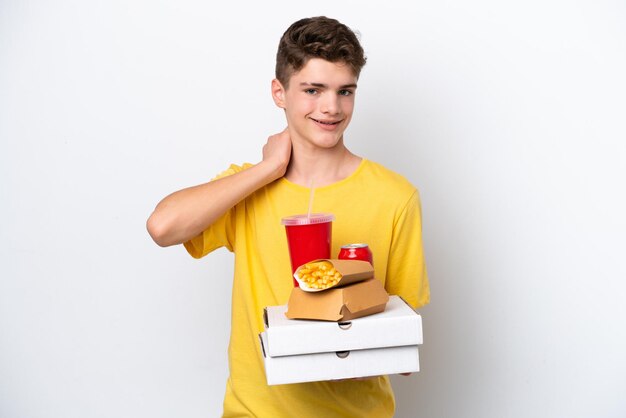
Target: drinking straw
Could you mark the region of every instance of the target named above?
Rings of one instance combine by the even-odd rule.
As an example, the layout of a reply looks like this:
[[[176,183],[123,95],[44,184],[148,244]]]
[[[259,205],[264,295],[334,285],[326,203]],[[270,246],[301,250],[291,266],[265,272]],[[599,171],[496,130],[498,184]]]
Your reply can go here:
[[[313,187],[314,181],[315,180],[311,179],[310,184],[310,195],[309,204],[308,208],[307,219],[310,220],[311,213],[314,195],[314,189]]]

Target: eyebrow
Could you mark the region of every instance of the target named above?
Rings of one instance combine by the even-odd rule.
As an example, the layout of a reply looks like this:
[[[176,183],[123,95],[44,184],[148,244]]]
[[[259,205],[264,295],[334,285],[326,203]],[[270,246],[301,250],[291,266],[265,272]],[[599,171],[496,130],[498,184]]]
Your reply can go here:
[[[311,82],[303,82],[299,85],[303,87],[309,86],[321,88],[328,88],[327,84]],[[357,84],[356,83],[352,83],[352,84],[343,85],[339,87],[340,89],[353,88],[357,88]]]

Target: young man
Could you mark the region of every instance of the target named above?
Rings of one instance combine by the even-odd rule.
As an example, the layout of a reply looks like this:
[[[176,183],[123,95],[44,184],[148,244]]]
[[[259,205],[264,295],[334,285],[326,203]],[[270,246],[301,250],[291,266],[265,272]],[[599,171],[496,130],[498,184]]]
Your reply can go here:
[[[233,284],[229,371],[224,404],[224,417],[316,417],[392,417],[394,412],[394,398],[388,378],[384,376],[363,379],[270,386],[266,384],[258,333],[263,330],[262,311],[265,306],[286,304],[292,288],[291,268],[284,228],[280,222],[283,217],[307,212],[310,181],[315,183],[314,211],[334,213],[332,253],[335,257],[341,245],[356,242],[368,242],[373,253],[376,277],[383,282],[388,293],[400,295],[416,308],[429,302],[429,289],[422,249],[420,208],[417,190],[404,178],[373,162],[354,155],[344,146],[344,133],[352,117],[359,74],[365,62],[363,50],[353,32],[336,20],[319,17],[297,21],[281,37],[277,56],[276,79],[272,81],[272,96],[277,106],[285,111],[288,128],[268,139],[263,149],[263,160],[255,165],[232,166],[215,180],[171,194],[159,203],[148,221],[148,231],[158,245],[167,246],[182,243],[193,257],[200,258],[217,248],[224,247],[235,253],[235,275]]]

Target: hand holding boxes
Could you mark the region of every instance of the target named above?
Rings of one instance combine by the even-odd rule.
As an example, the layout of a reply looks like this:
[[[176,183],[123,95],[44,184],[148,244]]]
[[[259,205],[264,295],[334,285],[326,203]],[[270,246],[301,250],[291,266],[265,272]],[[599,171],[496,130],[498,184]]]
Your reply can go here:
[[[268,385],[362,377],[419,371],[418,345],[422,340],[421,317],[398,296],[389,297],[379,280],[375,279],[371,252],[366,244],[343,245],[338,260],[330,260],[333,214],[311,214],[313,191],[312,186],[308,214],[283,218],[281,222],[285,225],[294,282],[288,305],[266,307],[264,313],[265,331],[259,334]]]
[[[263,354],[268,385],[326,380],[330,380],[403,373],[419,371],[418,344],[422,343],[421,317],[400,296],[391,296],[385,311],[348,321],[335,322],[314,320],[294,320],[286,318],[285,313],[288,309],[286,305],[266,307],[264,312],[265,330],[259,335]]]
[[[333,270],[332,275],[338,272],[340,277],[326,289],[308,288],[306,281],[302,283],[298,268],[294,276],[301,286],[293,288],[288,305],[266,307],[264,311],[265,331],[259,335],[263,354],[267,381],[270,385],[313,381],[342,379],[419,371],[419,357],[417,345],[422,343],[421,317],[399,296],[389,296],[378,279],[373,278],[373,268],[369,262],[350,260],[316,260],[315,262],[329,263]],[[311,270],[311,263],[304,267],[308,274]]]

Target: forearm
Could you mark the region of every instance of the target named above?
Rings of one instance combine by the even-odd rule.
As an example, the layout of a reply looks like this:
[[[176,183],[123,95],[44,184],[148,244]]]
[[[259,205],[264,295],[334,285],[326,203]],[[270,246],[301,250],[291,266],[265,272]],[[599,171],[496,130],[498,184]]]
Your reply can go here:
[[[282,174],[265,161],[254,166],[235,174],[203,184],[178,191],[167,196],[157,205],[147,222],[147,228],[150,235],[157,244],[164,247],[182,243],[198,235],[226,212],[250,194],[281,176]]]

